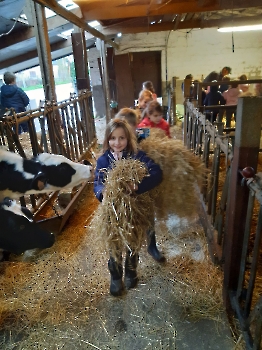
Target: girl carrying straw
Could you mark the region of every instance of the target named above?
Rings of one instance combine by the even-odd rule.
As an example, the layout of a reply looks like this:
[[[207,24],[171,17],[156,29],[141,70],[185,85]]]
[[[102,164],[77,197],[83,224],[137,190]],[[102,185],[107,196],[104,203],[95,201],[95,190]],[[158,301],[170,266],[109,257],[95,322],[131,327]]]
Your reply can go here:
[[[142,163],[145,167],[147,171],[147,175],[142,178],[142,180],[136,183],[131,181],[126,184],[126,191],[131,197],[140,195],[152,189],[162,182],[162,172],[158,164],[154,163],[152,159],[147,156],[144,151],[138,150],[135,134],[128,123],[124,120],[118,119],[113,119],[107,124],[103,146],[103,155],[98,158],[95,172],[94,189],[95,194],[98,200],[103,203],[107,199],[106,186],[106,181],[108,173],[113,170],[118,162],[130,159],[136,160]],[[122,249],[117,247],[120,245],[116,243],[114,254],[109,249],[109,256],[108,267],[111,275],[110,292],[113,296],[119,296],[123,294],[125,284],[126,289],[134,288],[137,284],[138,280],[136,268],[138,264],[138,255],[137,251],[127,251],[125,263],[125,278],[123,283]],[[155,234],[152,238],[151,248],[147,251],[152,255],[156,251]],[[148,213],[148,217],[154,217],[154,213]],[[110,221],[106,224],[110,226]],[[125,210],[130,210],[130,207]]]

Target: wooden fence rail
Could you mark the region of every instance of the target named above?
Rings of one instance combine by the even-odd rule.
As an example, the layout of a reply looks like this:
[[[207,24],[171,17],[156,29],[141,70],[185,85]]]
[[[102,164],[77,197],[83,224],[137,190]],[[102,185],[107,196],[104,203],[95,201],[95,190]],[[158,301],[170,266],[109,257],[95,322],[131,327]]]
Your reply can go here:
[[[0,117],[0,146],[4,146],[11,151],[19,153],[22,157],[29,158],[43,152],[56,154],[60,154],[74,161],[81,161],[87,152],[92,154],[92,147],[96,140],[95,126],[92,109],[91,92],[87,91],[83,91],[79,96],[73,95],[67,100],[58,103],[46,102],[39,109],[32,110],[17,114],[12,110],[10,110]],[[77,198],[85,187],[85,183],[83,186],[75,191],[71,201],[65,209],[59,212],[55,208],[53,204],[58,193],[52,193],[49,195],[27,196],[20,198],[21,205],[28,207],[34,215],[36,221],[42,226],[54,232],[60,232],[73,209]],[[18,126],[22,123],[27,123],[29,132],[18,136]],[[47,206],[51,206],[54,216],[47,217],[43,219],[43,212],[47,211]]]

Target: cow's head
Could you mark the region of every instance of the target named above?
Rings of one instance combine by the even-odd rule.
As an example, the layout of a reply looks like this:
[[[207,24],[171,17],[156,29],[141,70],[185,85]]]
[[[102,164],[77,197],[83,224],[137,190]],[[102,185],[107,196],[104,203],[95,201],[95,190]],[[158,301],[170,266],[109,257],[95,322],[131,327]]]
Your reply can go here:
[[[61,155],[57,155],[45,153],[37,155],[37,161],[39,161],[42,166],[42,171],[45,175],[47,179],[45,190],[49,190],[65,188],[71,188],[76,186],[80,184],[85,181],[92,179],[92,166],[76,163]]]
[[[15,254],[20,254],[29,249],[41,248],[42,249],[50,247],[54,244],[55,238],[54,234],[39,227],[33,220],[33,215],[27,208],[23,208],[14,201],[6,197],[0,204],[0,248]]]

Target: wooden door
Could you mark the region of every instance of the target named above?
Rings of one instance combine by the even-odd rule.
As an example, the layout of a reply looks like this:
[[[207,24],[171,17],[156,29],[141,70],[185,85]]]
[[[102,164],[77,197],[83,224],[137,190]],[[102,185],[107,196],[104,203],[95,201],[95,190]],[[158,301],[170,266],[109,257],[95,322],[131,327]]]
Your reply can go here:
[[[125,107],[134,107],[134,100],[138,98],[139,93],[142,88],[142,83],[149,80],[153,82],[157,96],[162,96],[161,88],[161,51],[152,51],[148,52],[136,52],[120,55],[114,55],[114,64],[116,84],[117,94],[117,100],[119,109]]]
[[[132,72],[134,83],[134,93],[137,99],[140,91],[142,90],[142,83],[146,81],[152,81],[156,93],[158,97],[162,97],[161,74],[161,51],[150,51],[148,52],[136,52],[132,53],[132,68],[133,72]]]

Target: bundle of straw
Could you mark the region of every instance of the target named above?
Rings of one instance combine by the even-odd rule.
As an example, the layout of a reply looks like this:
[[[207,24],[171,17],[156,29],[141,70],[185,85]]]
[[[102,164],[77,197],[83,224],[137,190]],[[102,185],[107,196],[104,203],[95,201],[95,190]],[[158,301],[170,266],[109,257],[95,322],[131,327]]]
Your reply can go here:
[[[175,214],[181,217],[185,217],[191,215],[196,209],[198,202],[197,184],[200,184],[204,177],[205,169],[203,164],[198,157],[184,147],[182,141],[169,138],[163,135],[162,130],[154,129],[150,129],[150,136],[140,143],[141,148],[155,163],[159,164],[163,172],[163,181],[157,188],[152,191],[150,191],[155,199],[154,203],[156,211],[156,217],[159,219],[167,219],[169,214]]]
[[[149,176],[145,164],[138,160],[130,159],[123,159],[115,162],[113,168],[106,173],[104,198],[102,203],[98,208],[90,226],[96,230],[112,256],[117,260],[120,252],[123,248],[127,248],[131,254],[139,251],[145,237],[145,233],[152,224],[153,216],[153,206],[152,199],[148,193],[138,195],[132,194],[129,188],[130,184],[139,184],[145,176]]]

